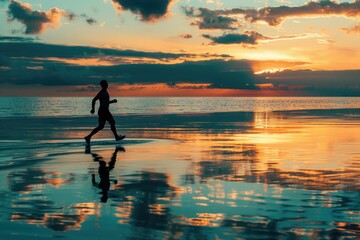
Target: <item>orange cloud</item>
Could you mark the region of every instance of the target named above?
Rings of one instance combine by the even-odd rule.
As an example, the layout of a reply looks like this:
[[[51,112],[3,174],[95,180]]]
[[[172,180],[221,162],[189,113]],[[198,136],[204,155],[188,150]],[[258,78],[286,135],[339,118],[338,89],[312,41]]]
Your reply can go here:
[[[36,11],[38,10],[32,10],[31,4],[19,2],[12,0],[10,3],[8,10],[9,21],[17,20],[18,21],[25,25],[25,34],[39,34],[45,32],[48,28],[55,29],[61,25],[60,21],[62,16],[67,16],[66,12],[62,10],[57,8],[53,8],[46,12]]]
[[[360,34],[360,22],[359,24],[354,26],[350,28],[343,28],[341,29],[345,31],[349,34],[354,34],[352,33],[359,34]]]

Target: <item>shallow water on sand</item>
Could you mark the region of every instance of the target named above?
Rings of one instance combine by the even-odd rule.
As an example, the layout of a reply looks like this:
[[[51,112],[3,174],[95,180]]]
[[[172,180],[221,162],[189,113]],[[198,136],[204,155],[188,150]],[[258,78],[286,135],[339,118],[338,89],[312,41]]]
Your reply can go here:
[[[328,110],[322,111],[261,112],[183,115],[123,116],[119,119],[119,129],[130,137],[120,144],[113,144],[109,130],[102,132],[89,150],[85,148],[80,138],[89,130],[93,120],[85,118],[64,118],[34,119],[11,119],[15,122],[19,121],[17,132],[10,136],[0,135],[0,209],[1,239],[22,239],[33,236],[37,239],[60,238],[87,239],[140,239],[297,239],[355,239],[360,236],[360,135],[360,110]]]

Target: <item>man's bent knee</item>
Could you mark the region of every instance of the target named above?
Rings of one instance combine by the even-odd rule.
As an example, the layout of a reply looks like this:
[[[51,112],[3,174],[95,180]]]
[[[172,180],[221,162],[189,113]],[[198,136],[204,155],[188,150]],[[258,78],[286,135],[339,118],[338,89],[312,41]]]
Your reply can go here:
[[[115,126],[115,121],[113,119],[112,121],[108,121],[111,127]]]

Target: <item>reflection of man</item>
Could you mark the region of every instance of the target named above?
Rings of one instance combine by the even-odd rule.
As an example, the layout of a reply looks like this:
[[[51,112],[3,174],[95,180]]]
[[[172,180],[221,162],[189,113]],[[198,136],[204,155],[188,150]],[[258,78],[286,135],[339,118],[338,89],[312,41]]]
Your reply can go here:
[[[108,196],[108,192],[110,188],[110,172],[115,166],[116,159],[118,151],[123,151],[124,153],[125,149],[122,147],[117,147],[114,152],[112,156],[108,166],[106,164],[102,157],[97,154],[93,153],[92,155],[94,161],[98,161],[99,163],[99,167],[98,171],[100,179],[99,183],[96,182],[95,178],[95,174],[92,174],[92,184],[102,190],[101,195],[102,193],[101,202],[107,202]],[[118,183],[116,182],[118,181],[114,180],[114,184]]]

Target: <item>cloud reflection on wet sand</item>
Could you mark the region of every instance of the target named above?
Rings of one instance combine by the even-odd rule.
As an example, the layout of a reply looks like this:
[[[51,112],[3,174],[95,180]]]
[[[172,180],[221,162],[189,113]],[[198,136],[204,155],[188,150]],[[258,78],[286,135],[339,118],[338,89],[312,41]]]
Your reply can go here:
[[[123,123],[123,128],[129,136],[160,139],[150,142],[133,145],[124,144],[125,152],[117,153],[115,166],[106,174],[107,203],[101,203],[104,189],[95,187],[92,183],[92,175],[100,182],[100,166],[110,166],[114,153],[114,147],[107,145],[94,146],[90,152],[97,155],[97,160],[90,154],[84,154],[81,146],[56,145],[56,140],[42,148],[29,148],[33,152],[58,152],[57,156],[48,154],[48,161],[36,161],[25,168],[18,166],[2,168],[1,177],[7,180],[2,182],[1,200],[3,216],[0,220],[6,227],[3,236],[19,233],[18,228],[20,223],[28,223],[29,235],[38,234],[46,238],[53,234],[45,229],[58,232],[58,236],[78,238],[81,234],[105,237],[115,234],[122,238],[188,239],[280,238],[306,237],[311,239],[354,237],[360,234],[359,182],[360,154],[358,150],[360,128],[356,114],[349,117],[348,112],[334,110],[327,112],[321,111],[262,113],[228,113],[220,116],[216,114],[153,116],[139,116],[137,121]],[[71,136],[82,134],[82,129],[74,128]],[[55,131],[47,134],[56,136],[59,132]],[[164,119],[157,125],[158,118]],[[140,122],[148,124],[141,127]],[[28,157],[36,158],[35,154]]]

